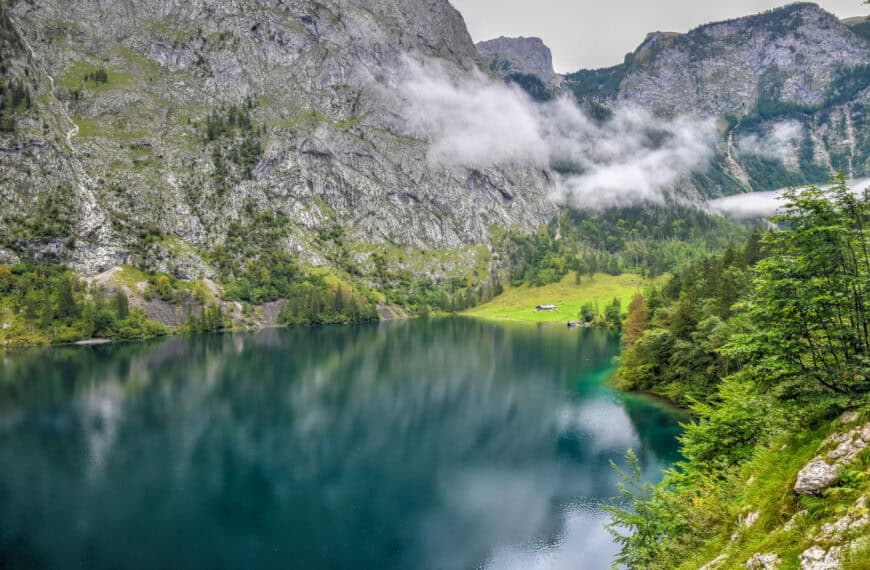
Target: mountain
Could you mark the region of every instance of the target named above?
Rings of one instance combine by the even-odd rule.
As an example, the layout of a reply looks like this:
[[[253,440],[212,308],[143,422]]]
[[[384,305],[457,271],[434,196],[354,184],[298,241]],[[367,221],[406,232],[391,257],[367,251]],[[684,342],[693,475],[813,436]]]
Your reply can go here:
[[[870,39],[870,17],[852,17],[842,20],[843,23],[848,26],[854,31],[866,39]]]
[[[668,115],[689,112],[721,118],[722,141],[710,172],[695,177],[694,183],[703,194],[712,195],[776,188],[788,183],[819,182],[827,179],[834,168],[855,177],[870,174],[870,129],[866,128],[866,113],[870,98],[870,42],[848,25],[814,4],[797,3],[757,15],[705,25],[684,34],[657,32],[649,34],[642,44],[617,67],[595,70],[583,70],[567,75],[562,86],[580,100],[610,107],[619,104],[637,105]]]
[[[460,14],[445,0],[225,0],[179,1],[20,0],[0,3],[0,77],[0,263],[26,258],[65,264],[90,275],[125,263],[186,278],[217,276],[275,249],[298,257],[304,265],[340,267],[351,275],[370,276],[384,264],[442,282],[484,273],[492,228],[510,226],[528,232],[551,220],[558,209],[548,199],[550,172],[518,165],[471,169],[433,165],[428,143],[407,130],[395,90],[407,56],[431,59],[453,75],[477,68],[519,84],[539,100],[570,92],[602,121],[616,104],[638,104],[664,116],[687,112],[719,118],[721,137],[711,168],[681,183],[680,191],[691,196],[714,196],[827,179],[832,168],[858,177],[870,172],[870,130],[866,125],[870,72],[870,41],[813,4],[796,4],[763,14],[703,26],[686,34],[653,33],[618,67],[556,76],[549,49],[537,38],[502,38],[474,45]]]
[[[281,221],[273,242],[316,266],[342,256],[370,266],[372,253],[391,247],[428,250],[465,247],[472,256],[493,226],[513,225],[530,230],[551,219],[556,209],[547,199],[546,174],[521,167],[466,171],[436,167],[427,160],[428,144],[405,133],[390,88],[396,83],[405,55],[437,59],[453,73],[479,66],[478,55],[460,14],[445,0],[335,0],[145,1],[50,0],[36,3],[18,1],[2,10],[4,84],[27,95],[5,109],[6,126],[0,136],[0,258],[30,257],[69,264],[91,274],[125,262],[189,277],[212,274],[215,248],[226,246],[232,235],[244,235],[265,215]],[[354,252],[341,249],[353,242]]]
[[[508,80],[519,84],[537,99],[549,99],[553,94],[553,87],[557,87],[561,81],[561,77],[557,75],[553,67],[553,60],[551,51],[540,38],[534,37],[507,38],[503,36],[498,38],[477,43],[476,46],[479,53],[491,70]]]

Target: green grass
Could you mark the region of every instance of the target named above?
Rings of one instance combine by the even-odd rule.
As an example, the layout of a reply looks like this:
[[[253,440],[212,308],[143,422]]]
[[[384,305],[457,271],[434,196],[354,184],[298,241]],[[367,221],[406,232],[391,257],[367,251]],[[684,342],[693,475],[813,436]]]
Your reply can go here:
[[[70,90],[74,90],[105,91],[122,87],[129,83],[132,78],[130,73],[117,71],[101,66],[97,66],[85,61],[74,61],[69,67],[63,76],[58,80],[58,84]],[[93,81],[85,81],[85,76],[101,68],[107,69],[108,82],[104,84],[97,83]]]
[[[84,138],[101,138],[113,141],[124,143],[151,136],[150,132],[143,130],[126,130],[109,125],[106,119],[96,118],[72,118],[79,129],[77,137]]]
[[[163,20],[148,20],[146,24],[152,30],[165,38],[172,40],[176,44],[181,45],[186,43],[195,38],[195,34],[191,31],[178,28]]]
[[[578,319],[579,312],[582,305],[588,302],[597,303],[601,311],[615,298],[621,298],[624,312],[635,294],[650,284],[664,284],[669,276],[662,276],[654,280],[645,279],[637,275],[627,274],[616,276],[597,274],[593,277],[583,276],[579,285],[575,284],[574,272],[567,275],[561,282],[540,287],[523,286],[506,288],[504,293],[490,302],[467,311],[467,315],[489,319],[534,322],[565,322]],[[556,304],[559,310],[552,312],[536,312],[535,307],[542,304]]]
[[[782,559],[782,570],[798,570],[800,553],[816,543],[826,549],[832,545],[819,538],[821,524],[834,522],[843,515],[854,510],[852,506],[857,498],[870,492],[870,481],[867,476],[870,465],[870,453],[866,453],[844,470],[839,481],[819,497],[797,497],[793,491],[797,474],[814,456],[828,452],[836,444],[822,442],[828,434],[835,431],[848,431],[861,422],[844,427],[834,422],[819,429],[786,436],[760,451],[741,470],[738,482],[732,483],[727,506],[728,515],[719,535],[680,566],[680,570],[695,569],[723,553],[729,556],[720,568],[741,568],[754,553],[774,552]],[[865,570],[870,567],[863,561],[863,551],[846,556],[844,568]],[[757,522],[748,529],[741,529],[736,523],[738,515],[757,511],[760,516]],[[810,513],[799,520],[791,530],[784,530],[785,523],[796,513],[804,509]],[[842,544],[848,544],[853,537],[849,536]],[[736,540],[731,539],[732,533],[736,533]],[[869,545],[862,545],[865,552]]]
[[[114,273],[113,278],[118,282],[126,286],[130,291],[134,292],[138,291],[137,287],[138,283],[147,282],[149,277],[146,273],[138,269],[128,265],[122,265],[119,270]]]

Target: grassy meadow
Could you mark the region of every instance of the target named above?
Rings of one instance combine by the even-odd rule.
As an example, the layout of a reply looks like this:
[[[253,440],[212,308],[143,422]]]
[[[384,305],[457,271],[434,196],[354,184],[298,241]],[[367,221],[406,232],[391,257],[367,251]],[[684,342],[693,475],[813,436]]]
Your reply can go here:
[[[572,271],[558,283],[537,287],[525,285],[518,287],[506,287],[504,293],[487,303],[466,311],[466,315],[495,320],[505,320],[531,322],[565,322],[578,319],[581,306],[587,302],[598,303],[601,310],[616,297],[621,299],[624,312],[635,293],[652,284],[664,284],[668,277],[664,275],[652,280],[633,274],[614,276],[606,274],[583,275],[579,285],[575,284],[575,276]],[[558,305],[558,310],[553,312],[536,312],[534,307],[546,304]]]

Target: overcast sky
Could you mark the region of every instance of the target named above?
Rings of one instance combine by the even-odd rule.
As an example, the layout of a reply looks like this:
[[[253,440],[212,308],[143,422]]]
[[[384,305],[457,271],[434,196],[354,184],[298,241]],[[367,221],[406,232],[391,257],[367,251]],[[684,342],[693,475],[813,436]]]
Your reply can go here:
[[[461,11],[476,42],[500,36],[539,36],[553,50],[555,69],[562,74],[584,68],[606,67],[620,63],[626,53],[633,51],[642,41],[648,32],[657,31],[685,32],[701,24],[760,12],[788,2],[769,0],[628,0],[451,0],[452,4]],[[820,0],[819,5],[843,18],[868,14],[868,7],[859,0]]]

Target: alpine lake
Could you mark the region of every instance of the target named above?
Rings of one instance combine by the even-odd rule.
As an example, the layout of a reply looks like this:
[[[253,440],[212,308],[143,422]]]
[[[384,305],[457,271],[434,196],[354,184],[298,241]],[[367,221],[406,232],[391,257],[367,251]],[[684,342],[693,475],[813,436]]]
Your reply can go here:
[[[65,346],[0,352],[0,568],[127,569],[421,569],[610,569],[617,548],[605,525],[619,479],[610,462],[623,465],[627,449],[635,450],[647,479],[654,482],[677,458],[681,416],[661,403],[612,390],[607,384],[620,349],[619,337],[602,330],[488,322],[467,318],[413,320],[354,327],[301,328],[178,337],[94,346]]]

